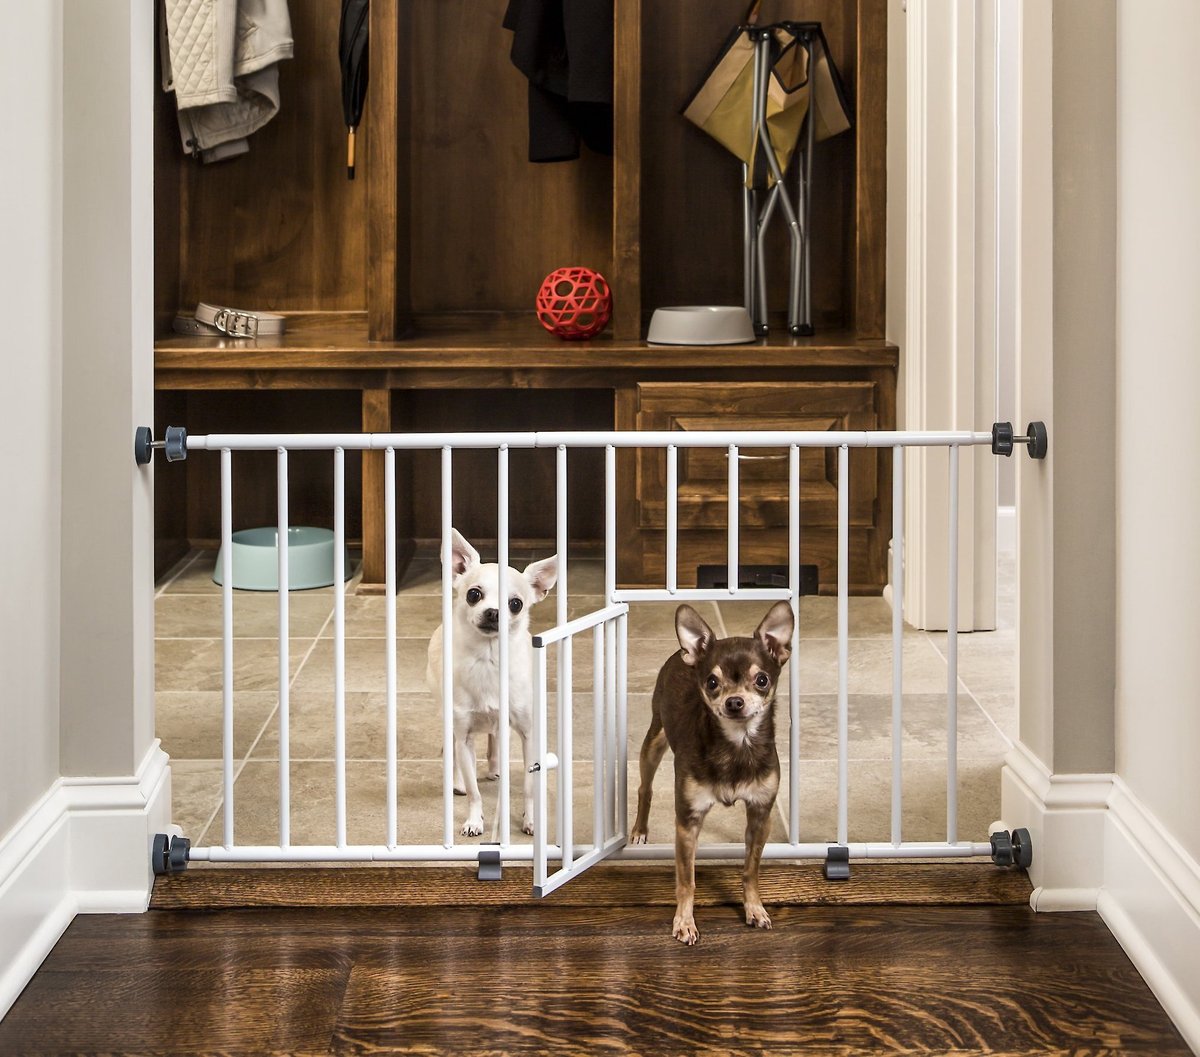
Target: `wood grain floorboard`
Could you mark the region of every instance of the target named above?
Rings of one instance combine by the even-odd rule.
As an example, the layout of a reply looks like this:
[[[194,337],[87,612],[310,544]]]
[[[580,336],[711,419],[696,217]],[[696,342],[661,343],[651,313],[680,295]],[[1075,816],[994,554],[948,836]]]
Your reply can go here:
[[[771,932],[746,929],[736,907],[718,905],[699,909],[700,944],[686,949],[671,938],[669,907],[560,907],[516,907],[178,911],[76,918],[0,1027],[0,1055],[133,1054],[456,1054],[864,1054],[993,1054],[1092,1057],[1121,1053],[1181,1057],[1189,1052],[1110,933],[1096,914],[1035,915],[1027,906],[775,907]]]
[[[204,909],[258,907],[539,905],[531,895],[531,870],[506,867],[500,882],[478,882],[472,867],[420,869],[218,868],[189,870],[181,874],[156,878],[151,905],[153,909]],[[1028,904],[1032,888],[1025,871],[1001,870],[988,863],[854,863],[849,882],[826,882],[819,865],[764,864],[762,875],[763,902],[776,905],[895,905]],[[673,863],[649,864],[600,864],[549,897],[546,904],[562,907],[674,906]],[[700,863],[697,870],[697,905],[737,904],[741,901],[740,867]]]

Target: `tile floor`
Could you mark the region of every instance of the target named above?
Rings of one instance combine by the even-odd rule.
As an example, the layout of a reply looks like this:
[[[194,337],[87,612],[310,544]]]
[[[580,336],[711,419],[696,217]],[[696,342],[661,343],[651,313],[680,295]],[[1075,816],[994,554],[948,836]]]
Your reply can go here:
[[[198,847],[222,843],[221,595],[211,578],[213,553],[195,551],[159,584],[156,600],[156,693],[158,734],[172,761],[175,821]],[[960,839],[985,840],[988,823],[999,816],[999,769],[1016,727],[1012,558],[1000,567],[998,631],[959,636],[958,786]],[[277,595],[239,591],[234,593],[235,833],[238,844],[277,844],[279,779]],[[416,560],[401,585],[397,601],[398,729],[398,837],[402,843],[441,843],[441,718],[424,685],[426,643],[441,617],[439,566],[432,560]],[[333,733],[333,588],[291,594],[290,654],[292,842],[298,844],[334,844]],[[890,610],[881,598],[850,599],[849,812],[851,841],[888,840],[890,835],[892,643]],[[346,584],[346,678],[347,826],[349,843],[382,844],[386,837],[384,598],[354,594],[358,575]],[[802,840],[823,841],[836,836],[837,682],[836,599],[805,597],[801,606],[800,690],[800,832]],[[940,840],[945,838],[946,636],[907,629],[904,636],[903,839]],[[636,805],[637,753],[649,719],[650,695],[659,665],[675,648],[672,604],[639,603],[630,608],[628,648],[630,807]],[[590,636],[574,652],[575,839],[590,839],[593,798]],[[699,605],[718,634],[749,634],[766,609],[755,602]],[[570,610],[574,616],[599,607],[603,564],[582,560],[572,563]],[[669,754],[656,779],[650,840],[673,840],[672,780]],[[772,839],[787,839],[789,703],[784,691],[776,712],[784,775]],[[741,841],[745,817],[739,808],[712,810],[701,836],[708,842]],[[512,738],[512,834],[519,839],[521,803],[519,739]],[[484,840],[496,839],[496,784],[483,782],[486,825]],[[533,612],[535,628],[550,627],[556,607],[553,595]],[[465,800],[455,797],[456,829],[465,816]],[[517,566],[535,556],[513,556]]]

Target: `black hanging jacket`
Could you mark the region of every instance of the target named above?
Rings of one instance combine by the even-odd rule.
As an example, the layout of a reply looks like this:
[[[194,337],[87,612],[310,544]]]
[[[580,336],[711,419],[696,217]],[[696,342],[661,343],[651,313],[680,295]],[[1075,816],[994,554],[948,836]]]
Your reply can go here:
[[[511,52],[512,63],[529,79],[529,157],[531,162],[551,162],[579,158],[581,138],[594,152],[612,154],[613,88],[613,0],[510,0],[502,25],[514,33]]]

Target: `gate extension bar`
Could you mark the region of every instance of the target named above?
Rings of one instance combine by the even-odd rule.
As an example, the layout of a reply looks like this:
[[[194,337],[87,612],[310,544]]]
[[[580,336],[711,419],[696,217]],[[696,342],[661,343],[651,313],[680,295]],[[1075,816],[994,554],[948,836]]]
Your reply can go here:
[[[993,423],[991,449],[993,454],[1011,457],[1015,444],[1026,444],[1029,457],[1040,460],[1045,458],[1048,450],[1048,433],[1044,422],[1034,420],[1027,425],[1025,435],[1017,436],[1010,421]],[[155,449],[162,449],[168,462],[183,461],[187,459],[187,433],[185,427],[166,427],[164,440],[154,441],[151,427],[141,426],[136,429],[134,444],[135,463],[140,466],[150,464]]]

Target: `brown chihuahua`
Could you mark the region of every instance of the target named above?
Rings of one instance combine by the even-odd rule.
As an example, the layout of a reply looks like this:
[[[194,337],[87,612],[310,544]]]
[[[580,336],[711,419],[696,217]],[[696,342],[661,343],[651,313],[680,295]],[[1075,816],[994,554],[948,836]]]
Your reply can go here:
[[[687,604],[679,606],[674,620],[681,650],[670,657],[659,673],[652,699],[652,719],[641,750],[637,817],[629,838],[633,844],[646,842],[653,777],[668,746],[674,753],[676,825],[676,909],[672,935],[689,946],[700,938],[693,917],[696,845],[703,822],[712,805],[745,801],[747,817],[743,884],[746,924],[769,929],[772,923],[759,898],[758,879],[760,862],[779,785],[780,769],[775,740],[774,705],[780,672],[791,651],[794,616],[789,602],[780,601],[770,609],[752,636],[718,639],[698,613]]]

